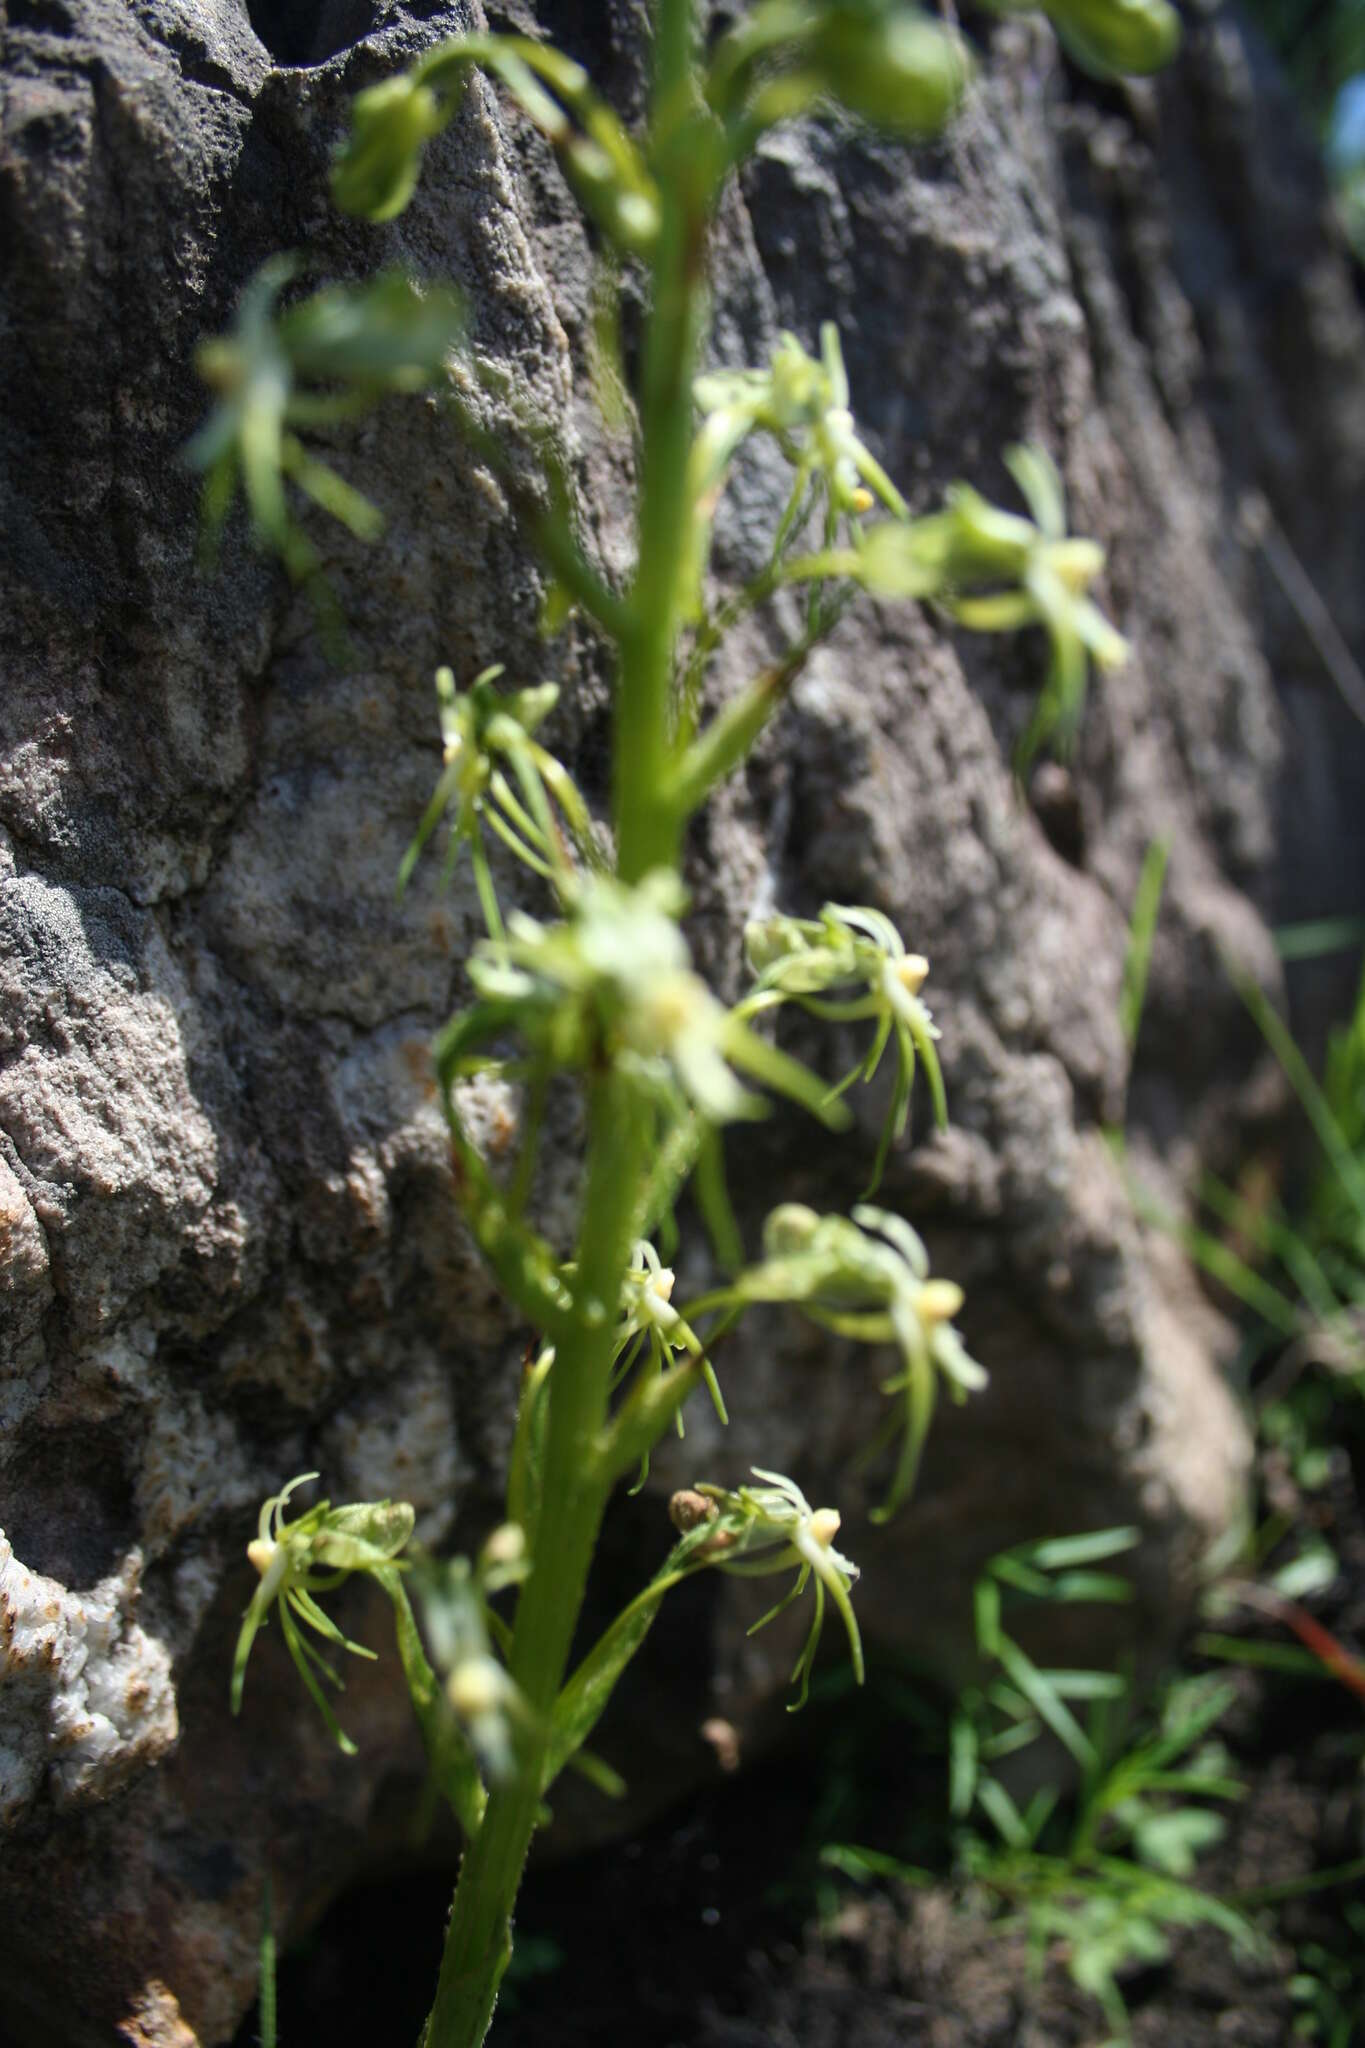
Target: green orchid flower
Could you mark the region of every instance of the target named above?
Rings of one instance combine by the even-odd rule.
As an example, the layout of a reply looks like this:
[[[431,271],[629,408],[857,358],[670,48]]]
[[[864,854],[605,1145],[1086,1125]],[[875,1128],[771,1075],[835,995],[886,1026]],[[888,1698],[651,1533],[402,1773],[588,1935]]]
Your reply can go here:
[[[400,893],[410,879],[423,850],[444,814],[453,811],[443,880],[448,880],[463,846],[468,843],[485,918],[495,940],[503,931],[482,831],[485,822],[523,864],[560,888],[573,872],[550,798],[558,805],[580,858],[591,866],[600,862],[588,808],[567,770],[533,735],[558,701],[559,689],[553,682],[501,694],[492,687],[505,671],[496,663],[480,672],[466,692],[458,692],[451,668],[439,668],[435,678],[445,766],[399,870]]]
[[[231,333],[202,344],[196,358],[200,375],[218,397],[214,410],[186,448],[186,460],[204,473],[203,518],[207,543],[213,548],[240,487],[257,542],[276,551],[295,582],[318,576],[322,557],[292,515],[287,487],[291,485],[362,540],[375,538],[383,523],[376,508],[305,447],[299,432],[355,418],[386,392],[417,392],[439,378],[464,324],[463,302],[450,287],[423,291],[399,272],[386,273],[361,286],[332,285],[280,313],[279,298],[303,268],[298,258],[284,254],[264,264],[243,294]]]
[[[686,489],[694,513],[684,577],[685,598],[693,617],[699,613],[701,583],[710,544],[711,523],[733,459],[745,439],[756,431],[773,435],[796,473],[787,508],[774,540],[773,553],[777,560],[796,526],[822,506],[827,545],[832,545],[842,521],[855,521],[879,500],[899,519],[909,516],[905,501],[880,464],[857,435],[849,401],[849,387],[837,327],[826,321],[820,329],[821,356],[810,357],[793,334],[783,332],[766,369],[716,370],[695,379],[694,402],[706,418],[690,452]]]
[[[797,1575],[787,1593],[747,1631],[753,1636],[796,1601],[814,1579],[814,1613],[810,1629],[790,1677],[801,1691],[787,1711],[797,1711],[805,1704],[814,1659],[825,1621],[826,1595],[833,1601],[847,1633],[856,1683],[864,1682],[864,1661],[860,1635],[849,1593],[860,1569],[833,1547],[841,1519],[836,1509],[812,1509],[803,1492],[787,1477],[761,1468],[751,1468],[762,1485],[729,1491],[704,1483],[669,1503],[675,1524],[684,1531],[684,1543],[674,1555],[676,1560],[685,1551],[732,1576],[758,1577],[793,1568]]]
[[[659,870],[632,888],[600,873],[580,877],[571,891],[569,916],[547,925],[519,912],[511,914],[503,941],[482,943],[469,961],[469,974],[482,1001],[453,1021],[437,1045],[437,1062],[444,1081],[487,1061],[482,1050],[490,1040],[511,1030],[524,1040],[530,1072],[596,1071],[608,1064],[635,1081],[644,1096],[672,1104],[678,1092],[712,1125],[761,1115],[766,1104],[740,1084],[735,1069],[795,1100],[832,1128],[847,1124],[847,1114],[812,1074],[760,1037],[743,1019],[723,1007],[693,970],[678,919],[686,898],[677,876]]]
[[[948,490],[946,510],[900,526],[884,523],[863,537],[855,554],[839,556],[836,566],[879,596],[931,598],[961,624],[980,632],[1005,632],[1040,624],[1050,637],[1051,661],[1035,712],[1018,748],[1018,767],[1023,773],[1040,747],[1051,740],[1064,750],[1073,744],[1085,698],[1088,657],[1104,670],[1118,667],[1128,658],[1129,646],[1086,593],[1105,565],[1105,551],[1092,540],[1067,536],[1064,491],[1052,459],[1040,448],[1015,446],[1003,457],[1033,515],[1032,520],[993,506],[971,487],[960,483]],[[834,563],[828,555],[792,565],[792,576],[812,574],[815,562]]]
[[[848,576],[879,598],[932,601],[972,631],[1005,632],[1041,624],[1052,643],[1050,665],[1035,711],[1018,747],[1016,766],[1022,775],[1041,746],[1053,740],[1062,751],[1073,743],[1084,703],[1089,658],[1104,670],[1116,668],[1128,658],[1129,646],[1086,593],[1105,565],[1105,551],[1094,541],[1067,535],[1063,487],[1051,458],[1038,447],[1014,446],[1003,457],[1034,518],[998,509],[965,483],[947,491],[945,509],[914,520],[881,522],[854,537],[853,543],[787,561],[782,579],[793,583]]]
[[[1084,704],[1088,655],[1103,669],[1116,669],[1128,658],[1128,644],[1085,593],[1104,567],[1105,551],[1094,541],[1067,536],[1064,492],[1057,470],[1043,449],[1014,446],[1004,458],[1033,515],[1033,524],[990,506],[966,485],[950,493],[950,517],[955,521],[950,574],[956,592],[967,591],[973,583],[1008,582],[1019,587],[992,595],[954,595],[946,600],[947,608],[959,622],[978,632],[1012,631],[1034,623],[1045,627],[1051,643],[1051,662],[1038,703],[1017,750],[1021,773],[1042,745],[1053,740],[1062,752],[1073,746]]]
[[[622,1283],[619,1325],[614,1348],[612,1390],[617,1390],[641,1361],[647,1361],[648,1372],[657,1378],[672,1370],[677,1355],[694,1360],[721,1425],[728,1425],[728,1415],[715,1370],[698,1335],[671,1302],[676,1280],[673,1270],[664,1266],[654,1245],[643,1239],[635,1245]],[[648,1477],[651,1462],[646,1450],[632,1492],[639,1492]],[[678,1437],[685,1435],[682,1409],[674,1411]]]
[[[884,1502],[873,1511],[873,1520],[886,1522],[912,1491],[941,1380],[958,1401],[987,1384],[986,1371],[969,1356],[952,1322],[965,1301],[957,1283],[931,1277],[926,1247],[904,1219],[866,1203],[854,1209],[852,1218],[821,1215],[801,1204],[789,1203],[771,1212],[764,1226],[764,1261],[740,1274],[735,1281],[689,1306],[690,1320],[712,1309],[734,1310],[753,1303],[790,1304],[823,1329],[859,1342],[897,1346],[903,1369],[882,1385],[885,1393],[902,1397],[900,1407],[866,1453],[869,1459],[899,1435],[901,1447]]]
[[[866,1196],[879,1186],[893,1140],[901,1138],[907,1126],[917,1059],[924,1067],[939,1128],[947,1127],[946,1097],[935,1042],[940,1035],[919,992],[930,970],[924,956],[908,952],[893,923],[882,913],[869,908],[825,904],[817,921],[779,915],[749,924],[745,934],[746,957],[756,978],[755,991],[740,1008],[748,1015],[789,1002],[827,1022],[874,1021],[876,1028],[867,1052],[829,1092],[836,1098],[858,1081],[871,1082],[889,1045],[896,1046],[896,1074]]]
[[[415,1518],[413,1507],[401,1502],[359,1503],[335,1508],[325,1499],[290,1523],[283,1512],[295,1490],[320,1476],[308,1472],[293,1479],[261,1508],[257,1536],[247,1547],[247,1556],[261,1577],[239,1632],[233,1664],[230,1695],[233,1714],[240,1712],[246,1667],[255,1638],[274,1606],[288,1650],[309,1693],[343,1753],[356,1754],[355,1746],[340,1728],[319,1683],[319,1676],[338,1690],[344,1689],[340,1674],[300,1631],[301,1622],[325,1641],[362,1658],[374,1660],[375,1652],[347,1638],[318,1604],[316,1596],[333,1589],[358,1572],[389,1579],[401,1565],[399,1555],[411,1537]]]
[[[483,1776],[491,1783],[506,1783],[517,1775],[517,1733],[532,1723],[531,1711],[503,1663],[495,1655],[495,1639],[505,1650],[509,1645],[507,1625],[488,1604],[492,1593],[523,1581],[531,1565],[521,1527],[509,1521],[491,1534],[475,1564],[463,1557],[423,1565],[414,1583],[433,1663],[443,1677],[443,1694],[461,1735],[473,1751]]]

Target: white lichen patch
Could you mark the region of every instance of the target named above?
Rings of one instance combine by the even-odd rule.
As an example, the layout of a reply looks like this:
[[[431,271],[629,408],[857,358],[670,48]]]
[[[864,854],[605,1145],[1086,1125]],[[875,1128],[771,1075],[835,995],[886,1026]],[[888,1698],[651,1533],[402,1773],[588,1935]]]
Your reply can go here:
[[[156,1761],[177,1740],[178,1722],[169,1651],[132,1618],[139,1597],[143,1555],[134,1548],[119,1569],[86,1591],[74,1591],[24,1566],[0,1531],[0,1829],[15,1826],[47,1783],[57,1807],[107,1797],[135,1770]]]

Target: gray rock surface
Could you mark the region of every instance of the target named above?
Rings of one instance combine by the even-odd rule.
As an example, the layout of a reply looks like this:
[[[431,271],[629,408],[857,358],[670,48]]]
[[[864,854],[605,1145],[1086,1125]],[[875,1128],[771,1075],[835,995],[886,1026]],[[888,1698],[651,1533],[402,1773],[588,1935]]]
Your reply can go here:
[[[476,83],[403,221],[372,231],[330,213],[324,175],[347,97],[437,35],[484,19],[478,7],[254,0],[9,0],[0,142],[5,559],[0,774],[0,1896],[6,1929],[6,2023],[42,2042],[187,2048],[227,2040],[252,1994],[262,1874],[271,1870],[279,1925],[295,1933],[403,1830],[420,1767],[393,1661],[355,1668],[343,1706],[364,1764],[337,1755],[270,1637],[257,1650],[241,1721],[229,1720],[225,1684],[255,1506],[293,1472],[318,1465],[334,1497],[410,1497],[426,1541],[470,1540],[494,1515],[521,1344],[457,1220],[424,1053],[478,925],[470,891],[422,878],[400,907],[392,877],[435,775],[434,665],[561,680],[553,741],[602,796],[606,694],[602,654],[587,635],[537,642],[538,582],[500,493],[426,405],[387,406],[336,451],[389,519],[375,553],[323,536],[352,637],[343,668],[324,659],[309,610],[236,536],[215,579],[196,572],[194,486],[176,459],[201,407],[189,361],[265,254],[306,245],[324,275],[357,276],[394,259],[467,290],[476,349],[510,371],[522,415],[558,438],[606,568],[628,561],[627,457],[597,426],[582,371],[591,252],[551,161],[489,87]],[[1063,464],[1075,523],[1111,549],[1104,597],[1136,647],[1132,665],[1094,692],[1075,766],[1041,768],[1023,805],[1008,768],[1040,671],[1039,647],[946,635],[916,611],[861,607],[803,674],[786,717],[693,835],[693,948],[722,987],[737,986],[742,921],[766,906],[874,901],[931,957],[954,1129],[897,1157],[886,1188],[969,1291],[964,1331],[993,1376],[989,1394],[938,1424],[915,1507],[886,1533],[859,1525],[873,1479],[848,1470],[878,1415],[877,1365],[773,1320],[730,1356],[731,1438],[701,1415],[657,1478],[738,1477],[756,1457],[845,1507],[869,1635],[961,1661],[970,1576],[990,1551],[1025,1534],[1140,1520],[1142,1641],[1170,1627],[1203,1549],[1236,1512],[1246,1438],[1218,1373],[1224,1333],[1178,1254],[1143,1234],[1101,1134],[1129,1105],[1136,1146],[1177,1191],[1199,1163],[1233,1158],[1265,1104],[1256,1038],[1221,972],[1220,951],[1274,984],[1265,916],[1359,901],[1362,747],[1239,510],[1258,491],[1358,648],[1365,635],[1365,323],[1309,155],[1230,17],[1199,15],[1171,78],[1116,95],[1078,85],[1036,24],[1008,25],[951,139],[918,156],[831,129],[772,138],[726,207],[716,241],[718,358],[759,360],[780,328],[841,322],[859,421],[918,502],[961,473],[1003,498],[1002,446],[1038,437]],[[709,1767],[695,1728],[709,1711],[758,1730],[785,1680],[782,1646],[744,1641],[744,1604],[717,1593],[683,1687],[644,1668],[618,1756],[646,1798]],[[734,1157],[735,1189],[751,1225],[779,1192],[836,1207],[858,1191],[878,1116],[871,1100],[859,1139],[830,1146],[779,1116]],[[1144,847],[1164,831],[1174,850],[1137,1071],[1116,1023],[1126,923]],[[628,111],[638,103],[640,5],[537,10]],[[778,477],[760,455],[741,475],[718,532],[721,568],[742,565],[773,520]],[[660,1509],[627,1512],[608,1569],[628,1589],[666,1544]],[[554,1132],[546,1225],[566,1233],[575,1183],[572,1116]],[[512,1108],[492,1089],[469,1105],[490,1150],[512,1142]],[[716,677],[722,695],[768,644],[757,630]]]

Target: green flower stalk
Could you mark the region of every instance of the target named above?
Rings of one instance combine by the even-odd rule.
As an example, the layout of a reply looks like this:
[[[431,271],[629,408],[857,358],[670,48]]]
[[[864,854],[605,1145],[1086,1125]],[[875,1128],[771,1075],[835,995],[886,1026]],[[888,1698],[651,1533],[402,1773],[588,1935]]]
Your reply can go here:
[[[850,1596],[858,1569],[834,1547],[840,1519],[781,1475],[756,1468],[752,1486],[696,1488],[679,1540],[654,1576],[570,1673],[570,1657],[607,1502],[704,1386],[725,1420],[710,1351],[745,1307],[787,1303],[832,1335],[896,1350],[888,1441],[900,1441],[881,1517],[908,1497],[940,1383],[959,1399],[985,1382],[954,1327],[962,1290],[930,1273],[925,1246],[902,1219],[863,1205],[847,1220],[788,1203],[768,1217],[761,1259],[749,1266],[725,1190],[722,1132],[784,1095],[834,1130],[851,1122],[844,1095],[892,1053],[896,1071],[871,1181],[876,1187],[922,1068],[939,1122],[947,1114],[922,960],[878,911],[827,904],[817,918],[770,918],[747,935],[754,988],[728,1009],[698,976],[682,930],[681,852],[689,820],[748,756],[805,662],[857,593],[922,600],[978,631],[1042,625],[1053,650],[1048,679],[1021,753],[1075,731],[1090,659],[1111,667],[1126,649],[1088,594],[1104,560],[1094,543],[1068,536],[1057,472],[1037,450],[1008,456],[1032,517],[993,508],[965,485],[918,518],[855,427],[838,333],[822,326],[816,355],[785,334],[764,368],[700,372],[705,344],[708,239],[726,181],[766,130],[796,114],[835,110],[901,137],[937,131],[967,88],[971,67],[961,35],[902,0],[756,0],[705,56],[697,0],[656,0],[649,111],[631,135],[565,53],[525,37],[459,36],[360,96],[333,170],[334,199],[359,218],[392,221],[412,199],[426,149],[452,119],[476,64],[546,140],[602,243],[604,272],[631,279],[645,313],[630,415],[638,452],[634,563],[610,580],[584,552],[563,457],[544,433],[520,434],[514,458],[477,403],[504,379],[475,357],[447,365],[462,324],[457,297],[392,276],[285,304],[293,260],[267,264],[247,293],[233,331],[200,352],[215,407],[190,452],[204,473],[205,532],[216,535],[240,490],[256,539],[317,588],[320,556],[297,517],[305,500],[363,537],[378,531],[379,514],[307,444],[388,392],[444,387],[444,418],[496,477],[551,579],[547,632],[576,608],[615,664],[609,817],[600,826],[540,735],[555,686],[499,691],[496,666],[461,691],[450,668],[437,673],[443,765],[399,882],[444,823],[448,872],[467,845],[488,935],[465,964],[474,995],[433,1048],[464,1225],[530,1335],[509,1461],[506,1525],[479,1555],[417,1573],[425,1645],[401,1576],[413,1509],[387,1502],[285,1515],[296,1480],[265,1505],[251,1555],[261,1575],[233,1662],[235,1708],[254,1636],[273,1613],[309,1691],[345,1748],[319,1681],[341,1682],[308,1635],[358,1655],[318,1602],[353,1572],[367,1572],[393,1602],[399,1652],[438,1790],[457,1816],[467,1841],[423,2048],[480,2048],[493,2016],[525,1859],[557,1773],[575,1762],[606,1790],[617,1781],[582,1748],[670,1588],[699,1569],[793,1578],[760,1627],[809,1590],[815,1612],[793,1673],[801,1704],[829,1605],[839,1612],[859,1681],[864,1661]],[[771,435],[794,472],[765,566],[704,612],[714,514],[741,445],[752,433]],[[585,1159],[575,1243],[554,1245],[531,1224],[548,1095],[562,1086],[582,1103]],[[1167,0],[1046,0],[1064,33],[1106,62],[1143,68],[1170,42]],[[709,660],[734,622],[803,585],[802,630],[719,708],[704,714]],[[754,1024],[788,1002],[824,1022],[869,1025],[868,1051],[832,1085],[777,1049]],[[462,1120],[462,1083],[493,1072],[523,1090],[519,1151],[507,1167],[484,1158]],[[682,1309],[673,1302],[674,1211],[689,1179],[728,1283]],[[550,893],[541,915],[500,911],[489,860],[490,834]]]

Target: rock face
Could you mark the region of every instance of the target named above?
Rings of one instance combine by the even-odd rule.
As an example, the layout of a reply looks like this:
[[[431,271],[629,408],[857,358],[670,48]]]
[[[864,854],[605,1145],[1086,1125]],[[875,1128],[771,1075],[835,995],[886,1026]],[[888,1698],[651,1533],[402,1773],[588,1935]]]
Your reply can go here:
[[[310,612],[236,536],[216,577],[196,571],[194,485],[176,459],[201,407],[189,360],[267,253],[307,246],[324,275],[359,276],[390,260],[465,288],[477,350],[506,367],[517,396],[499,431],[550,427],[583,497],[586,530],[609,572],[628,563],[627,454],[597,425],[582,368],[592,283],[590,249],[550,160],[488,86],[476,81],[409,214],[381,232],[335,218],[325,172],[347,98],[437,36],[484,22],[478,6],[322,0],[9,0],[0,171],[7,592],[0,617],[0,1883],[8,2026],[47,2044],[224,2042],[251,1998],[262,1875],[293,1932],[404,1826],[419,1766],[395,1664],[358,1667],[342,1705],[364,1765],[338,1756],[267,1636],[234,1723],[225,1687],[254,1508],[296,1470],[319,1468],[333,1497],[408,1497],[427,1541],[467,1540],[494,1516],[521,1345],[458,1224],[424,1054],[478,926],[470,891],[423,878],[399,907],[392,877],[435,776],[434,665],[561,679],[553,741],[600,799],[607,685],[591,639],[537,642],[538,582],[500,493],[423,404],[382,410],[336,456],[385,509],[389,532],[373,554],[325,536],[351,639],[343,666],[324,658]],[[1361,745],[1270,562],[1293,544],[1352,642],[1365,640],[1365,327],[1309,155],[1232,21],[1205,17],[1169,79],[1117,95],[1083,87],[1036,24],[1001,28],[968,111],[942,148],[916,155],[828,129],[772,138],[726,206],[715,246],[718,359],[760,361],[780,329],[841,323],[858,420],[887,466],[925,503],[957,474],[1006,499],[998,451],[1020,437],[1046,442],[1066,471],[1074,525],[1111,549],[1106,597],[1136,657],[1093,695],[1074,768],[1043,767],[1021,804],[1007,765],[1041,669],[1037,646],[952,638],[915,612],[858,608],[803,675],[787,715],[693,837],[694,949],[722,987],[737,986],[741,925],[756,909],[873,901],[930,957],[954,1127],[895,1160],[886,1191],[969,1290],[964,1328],[992,1389],[938,1425],[914,1510],[877,1538],[855,1529],[866,1480],[847,1468],[878,1417],[877,1364],[777,1323],[757,1327],[727,1365],[731,1438],[701,1416],[659,1482],[777,1465],[846,1509],[870,1636],[961,1657],[970,1579],[983,1556],[1022,1535],[1139,1520],[1143,1639],[1167,1627],[1202,1550],[1236,1510],[1245,1434],[1217,1373],[1221,1329],[1171,1246],[1144,1238],[1101,1132],[1122,1117],[1173,1184],[1242,1142],[1258,1050],[1218,955],[1274,981],[1265,915],[1331,910],[1330,880],[1361,856]],[[744,1608],[717,1588],[662,1629],[619,1760],[655,1791],[707,1767],[694,1730],[709,1710],[756,1726],[786,1678],[780,1657],[743,1640]],[[778,1194],[840,1206],[858,1191],[879,1113],[871,1102],[859,1138],[815,1151],[808,1130],[779,1117],[733,1159],[749,1227]],[[642,5],[544,0],[534,20],[584,60],[627,113],[639,104]],[[1162,833],[1173,852],[1136,1072],[1116,1019],[1127,919],[1145,846]],[[718,534],[722,569],[741,567],[775,519],[781,478],[760,456],[742,473]],[[658,1506],[633,1509],[604,1567],[628,1594],[667,1542]],[[569,1118],[553,1141],[547,1222],[563,1236],[575,1187]],[[511,1111],[493,1092],[471,1107],[492,1151],[511,1142]],[[721,695],[765,649],[756,632],[716,675]],[[1272,522],[1237,522],[1252,491]]]

